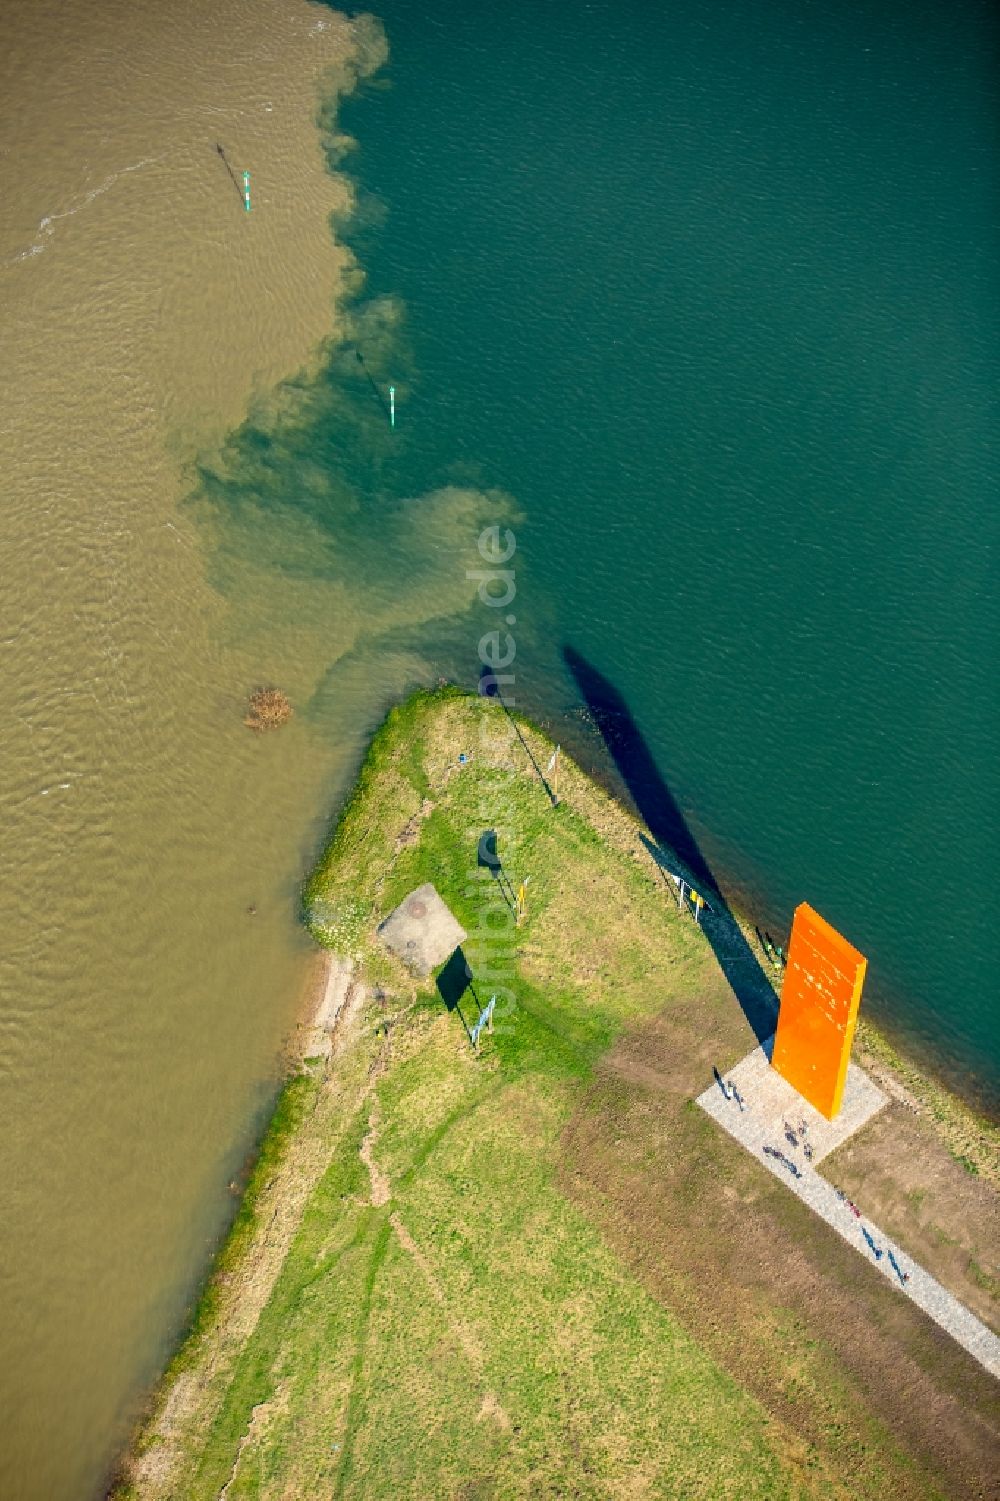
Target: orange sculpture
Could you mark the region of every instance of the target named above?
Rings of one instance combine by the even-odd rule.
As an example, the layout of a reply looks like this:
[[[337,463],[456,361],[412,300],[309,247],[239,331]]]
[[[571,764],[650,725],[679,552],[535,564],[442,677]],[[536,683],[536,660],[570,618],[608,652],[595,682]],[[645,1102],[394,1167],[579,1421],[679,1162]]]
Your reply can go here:
[[[826,1118],[832,1120],[840,1110],[867,963],[867,959],[805,902],[795,911],[771,1065]]]

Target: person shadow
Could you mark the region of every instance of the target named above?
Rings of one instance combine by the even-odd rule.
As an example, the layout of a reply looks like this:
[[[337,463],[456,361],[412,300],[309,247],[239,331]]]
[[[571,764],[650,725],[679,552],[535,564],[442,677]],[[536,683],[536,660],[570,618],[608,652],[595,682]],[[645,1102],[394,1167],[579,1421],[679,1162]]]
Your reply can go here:
[[[679,900],[679,885],[673,878],[678,877],[704,897],[707,904],[700,914],[701,927],[757,1041],[769,1055],[777,1022],[778,997],[728,905],[719,884],[619,690],[594,665],[567,643],[561,653],[604,743],[647,830],[641,838],[666,888]]]

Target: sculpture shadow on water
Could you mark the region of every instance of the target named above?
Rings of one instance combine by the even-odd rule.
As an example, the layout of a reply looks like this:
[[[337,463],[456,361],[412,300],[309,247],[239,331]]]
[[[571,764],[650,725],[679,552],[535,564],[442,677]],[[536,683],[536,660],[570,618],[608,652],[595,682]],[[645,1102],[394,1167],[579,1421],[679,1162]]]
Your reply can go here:
[[[689,826],[625,700],[615,685],[571,645],[564,645],[562,655],[628,793],[650,836],[642,840],[668,889],[676,900],[676,887],[667,872],[675,872],[706,897],[712,910],[703,911],[701,923],[705,936],[758,1042],[766,1045],[774,1034],[779,1003],[774,987],[758,961],[728,905],[720,885]]]

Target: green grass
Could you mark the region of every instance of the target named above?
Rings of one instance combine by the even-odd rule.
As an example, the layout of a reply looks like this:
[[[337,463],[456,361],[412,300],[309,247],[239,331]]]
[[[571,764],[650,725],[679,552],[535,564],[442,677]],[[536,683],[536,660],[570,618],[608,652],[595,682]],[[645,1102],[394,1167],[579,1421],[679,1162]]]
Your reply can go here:
[[[193,1477],[192,1496],[215,1496],[228,1478],[235,1454],[254,1408],[272,1398],[289,1359],[288,1338],[298,1328],[295,1363],[288,1376],[298,1384],[316,1365],[312,1286],[331,1277],[348,1282],[359,1261],[363,1264],[366,1241],[370,1233],[371,1212],[345,1213],[344,1202],[361,1188],[365,1171],[357,1156],[365,1125],[356,1120],[343,1136],[331,1162],[310,1200],[279,1278],[252,1334],[240,1351],[213,1422],[202,1442],[202,1451]],[[344,1319],[333,1319],[334,1335],[346,1348],[349,1343]],[[253,1494],[240,1486],[232,1487],[230,1495]],[[331,1226],[339,1231],[330,1243]]]
[[[843,1494],[828,1454],[789,1435],[647,1292],[559,1184],[563,1137],[599,1060],[624,1026],[688,997],[712,970],[700,933],[668,902],[652,872],[598,824],[614,815],[603,796],[576,774],[560,807],[552,809],[498,706],[450,692],[418,696],[393,711],[373,741],[358,784],[302,897],[320,941],[339,944],[347,929],[331,934],[330,912],[365,913],[351,939],[368,975],[390,990],[384,1008],[372,1003],[325,1086],[315,1074],[296,1079],[285,1092],[193,1334],[170,1372],[194,1369],[204,1389],[170,1431],[171,1479],[135,1493],[199,1499],[243,1497],[430,1498],[660,1497],[775,1498]],[[430,879],[466,927],[482,1000],[497,983],[514,995],[477,1055],[428,982],[418,987],[373,945],[374,926],[413,886]],[[258,1193],[280,1170],[294,1132],[324,1157],[296,1231],[257,1317],[242,1328],[235,1286],[262,1239]],[[475,874],[478,835],[489,826],[500,830],[499,852],[515,885],[530,875],[527,921],[484,947],[481,923],[506,911],[492,878]],[[377,1104],[376,1162],[392,1186],[389,1204],[374,1208],[360,1147]],[[167,1431],[163,1406],[143,1440],[154,1447]],[[505,974],[493,982],[482,974],[500,949]],[[459,771],[457,748],[472,754]]]
[[[969,1270],[973,1280],[993,1297],[1000,1295],[1000,1280],[982,1267],[974,1257],[969,1259]]]

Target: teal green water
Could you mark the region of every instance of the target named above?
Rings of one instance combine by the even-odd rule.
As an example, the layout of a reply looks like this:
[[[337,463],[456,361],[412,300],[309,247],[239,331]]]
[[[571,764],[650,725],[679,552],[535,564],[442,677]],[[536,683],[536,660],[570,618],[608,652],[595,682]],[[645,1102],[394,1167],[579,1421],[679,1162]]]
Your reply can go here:
[[[368,278],[357,338],[377,382],[399,387],[395,435],[350,350],[334,356],[319,382],[292,393],[284,418],[236,435],[224,482],[209,481],[208,498],[233,540],[284,571],[362,570],[377,608],[444,549],[464,571],[475,532],[435,521],[418,549],[420,496],[446,483],[504,492],[517,535],[516,698],[597,762],[561,652],[571,644],[620,691],[718,876],[775,935],[785,935],[796,902],[807,898],[869,955],[867,1013],[969,1095],[995,1107],[1000,1071],[993,932],[997,794],[996,607],[988,572],[997,533],[1000,362],[995,27],[985,4],[699,4],[593,3],[487,7],[383,5],[391,64],[340,116],[358,146],[345,163],[359,183],[358,210],[346,233]],[[456,612],[430,626],[395,626],[390,643],[472,683],[482,616]],[[283,552],[287,519],[304,510],[330,543],[290,560]],[[348,715],[351,695],[334,677],[323,691]]]

